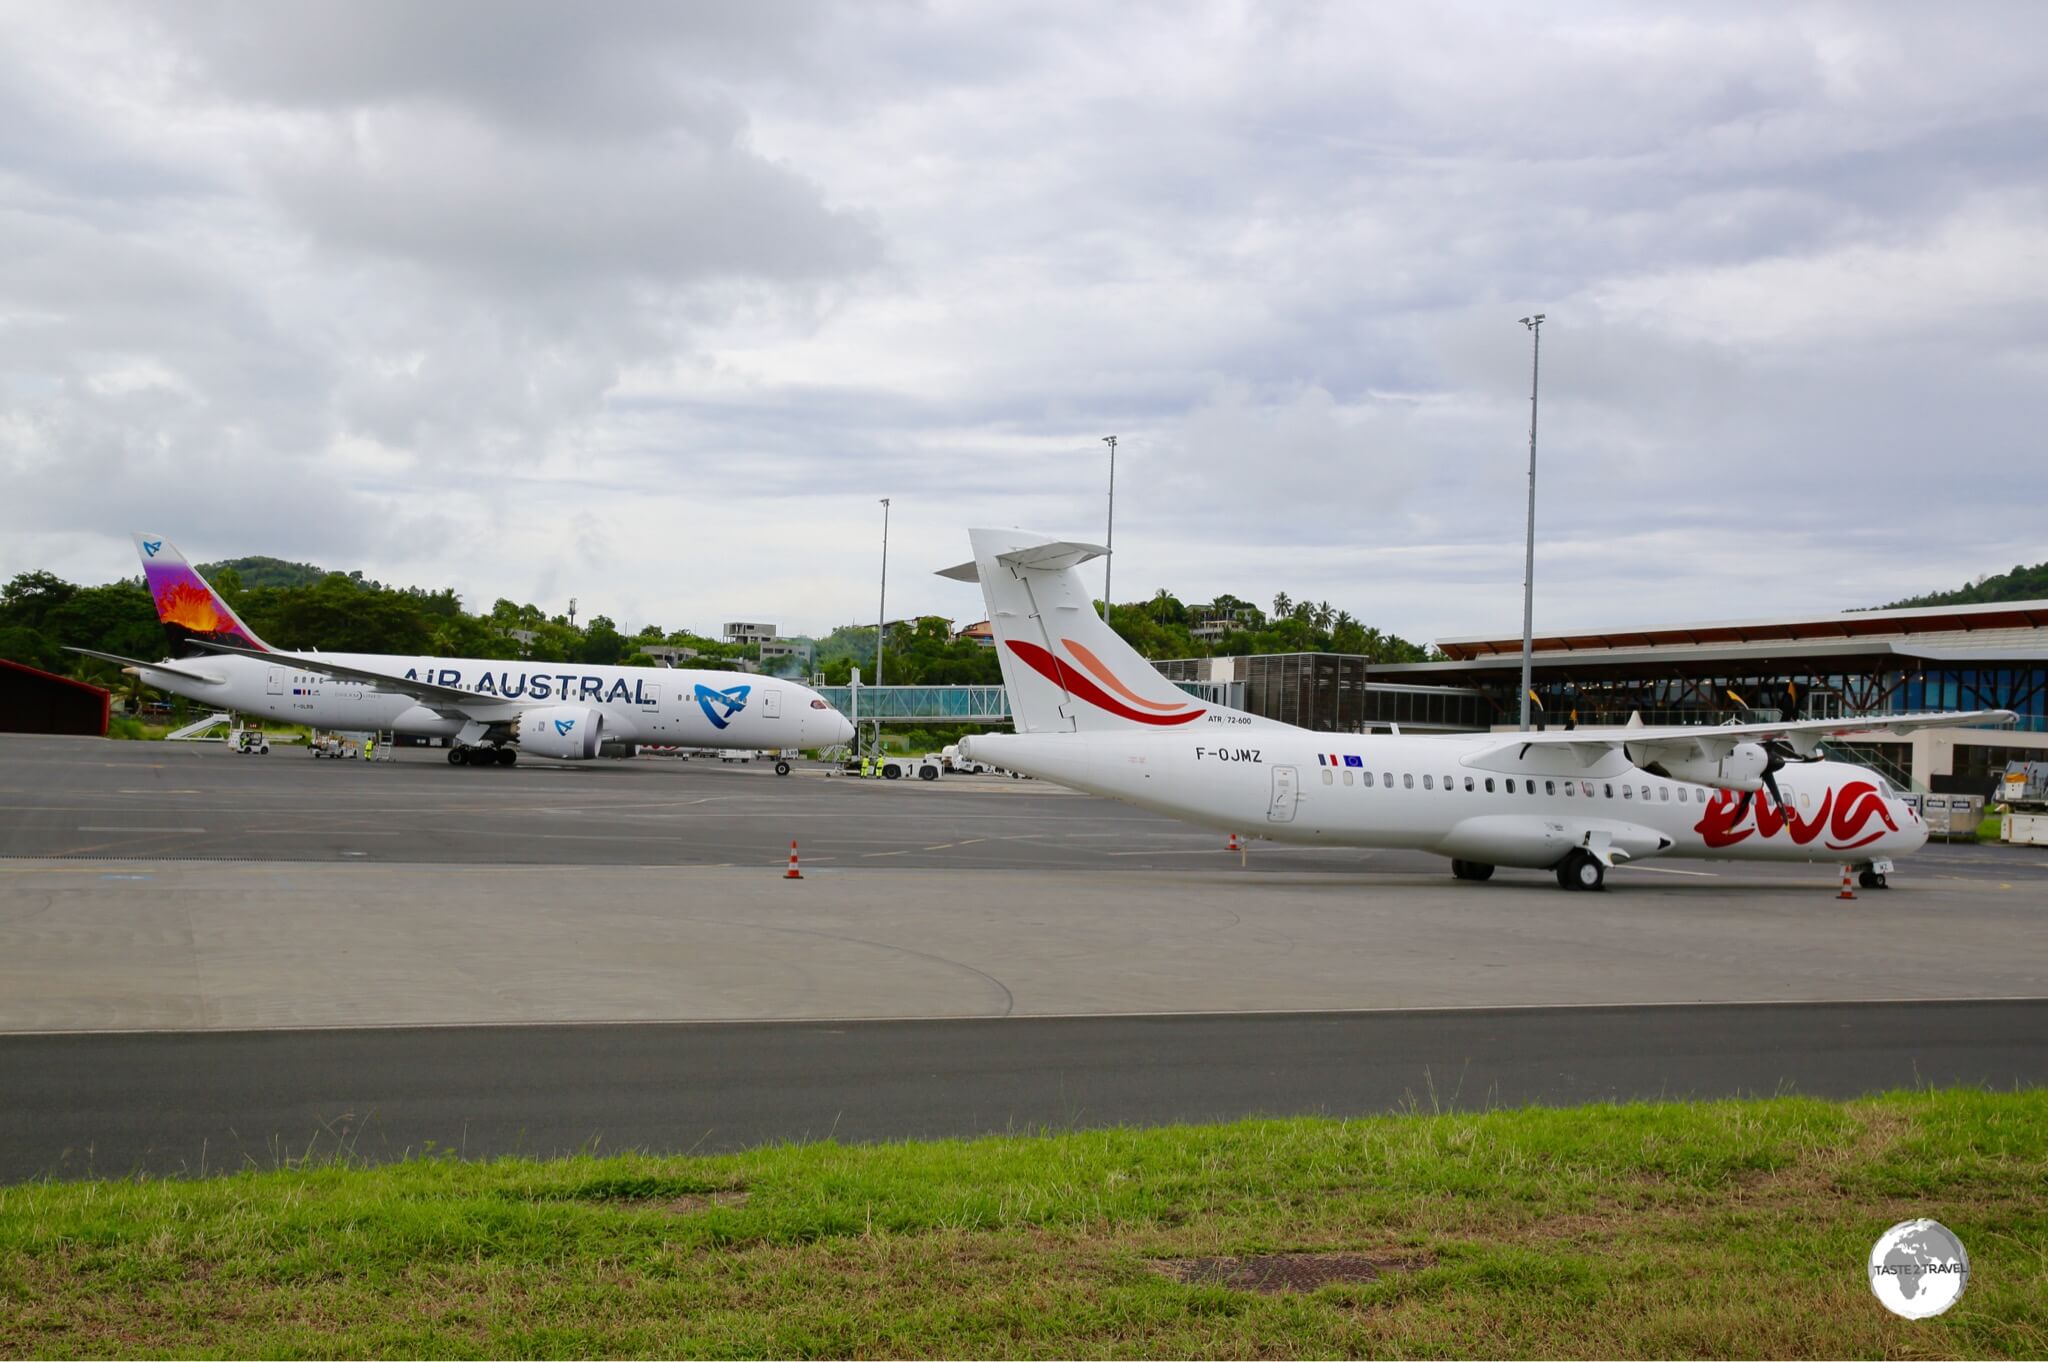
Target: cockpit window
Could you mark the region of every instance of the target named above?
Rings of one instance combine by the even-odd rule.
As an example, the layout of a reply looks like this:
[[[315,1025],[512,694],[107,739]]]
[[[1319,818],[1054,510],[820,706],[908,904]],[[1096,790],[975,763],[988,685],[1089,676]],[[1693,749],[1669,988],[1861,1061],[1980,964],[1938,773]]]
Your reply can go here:
[[[814,709],[822,710],[831,708],[828,702],[821,698],[815,698],[810,701],[810,707]]]
[[[1886,779],[1880,776],[1875,781],[1882,798],[1890,799],[1895,797],[1895,792]]]

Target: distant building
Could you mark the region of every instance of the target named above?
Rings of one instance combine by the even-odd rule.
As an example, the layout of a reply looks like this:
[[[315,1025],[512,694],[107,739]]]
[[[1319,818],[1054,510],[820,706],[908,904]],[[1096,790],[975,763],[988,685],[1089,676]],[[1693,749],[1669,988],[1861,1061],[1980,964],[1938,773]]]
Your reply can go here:
[[[522,648],[530,648],[539,637],[537,631],[515,628],[504,628],[500,630],[502,636],[509,638],[520,644]]]
[[[756,644],[775,639],[778,635],[778,626],[772,623],[750,622],[730,622],[722,626],[723,636],[727,642],[741,645]]]
[[[772,669],[771,664],[788,659],[796,659],[804,671],[809,672],[813,656],[813,645],[805,641],[775,637],[759,643],[759,658],[764,668]]]
[[[655,644],[638,647],[636,651],[643,652],[659,665],[675,667],[701,656],[698,649],[682,645]]]
[[[1234,606],[1224,607],[1202,606],[1191,610],[1196,622],[1188,629],[1192,638],[1213,641],[1251,625],[1251,607]]]
[[[955,640],[970,640],[983,647],[994,647],[995,639],[991,621],[985,620],[965,627],[954,635]]]

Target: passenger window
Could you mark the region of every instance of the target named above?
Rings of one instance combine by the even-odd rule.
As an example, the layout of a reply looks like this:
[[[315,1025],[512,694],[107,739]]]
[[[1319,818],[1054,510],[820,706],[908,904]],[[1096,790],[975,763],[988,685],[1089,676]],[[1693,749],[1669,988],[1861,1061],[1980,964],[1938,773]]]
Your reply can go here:
[[[1581,783],[1581,792],[1583,796],[1589,799],[1594,798],[1594,787],[1592,782],[1585,781]]]
[[[1447,774],[1443,779],[1442,786],[1446,791],[1452,791],[1455,787],[1455,778]]]
[[[1374,786],[1374,773],[1368,770],[1362,772],[1362,782],[1365,787],[1370,788]]]
[[[1475,781],[1473,777],[1468,776],[1464,778],[1464,787],[1467,792],[1474,792],[1475,788]]]
[[[1349,769],[1345,769],[1343,773],[1343,781],[1346,786],[1352,786],[1354,783],[1354,775],[1353,771]]]
[[[1553,797],[1556,793],[1556,784],[1554,780],[1545,780],[1545,792]]]
[[[1334,784],[1334,773],[1330,770],[1326,768],[1322,771],[1322,781],[1326,786]]]
[[[1633,798],[1633,787],[1629,787],[1625,785],[1622,788],[1622,798],[1626,800]]]
[[[1486,778],[1484,782],[1484,788],[1487,793],[1491,793],[1495,792],[1495,782],[1493,778]]]
[[[1798,800],[1801,807],[1811,807],[1809,794],[1802,793],[1798,796]]]
[[[1574,784],[1571,780],[1564,781],[1564,793],[1565,797],[1573,797],[1575,794]]]
[[[1402,779],[1404,788],[1410,789],[1414,788],[1414,777],[1412,773],[1404,773]]]
[[[1671,797],[1670,787],[1660,787],[1659,794],[1660,801],[1669,802]]]
[[[1516,784],[1514,778],[1505,778],[1505,793],[1512,794],[1516,792]]]
[[[1385,786],[1390,789],[1394,787],[1394,778],[1392,772],[1382,772],[1382,779]]]
[[[1679,787],[1676,793],[1677,801],[1683,803],[1688,801],[1688,791],[1686,787]]]
[[[1614,796],[1614,788],[1612,784],[1603,784],[1603,797],[1611,800]]]
[[[1652,797],[1651,787],[1646,786],[1641,788],[1641,795],[1644,801],[1650,801]]]
[[[1434,789],[1433,777],[1426,773],[1423,777],[1423,789]]]

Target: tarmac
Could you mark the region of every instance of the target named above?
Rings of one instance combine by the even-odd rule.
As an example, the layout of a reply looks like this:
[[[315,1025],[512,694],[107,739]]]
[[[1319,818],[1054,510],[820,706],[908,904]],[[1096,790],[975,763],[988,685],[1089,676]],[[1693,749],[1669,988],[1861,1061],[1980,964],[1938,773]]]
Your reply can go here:
[[[574,1148],[593,1137],[663,1149],[812,1136],[867,1138],[1274,1111],[1381,1111],[1439,1087],[1445,1067],[1482,1075],[1487,1101],[1795,1090],[1840,1093],[1919,1081],[2048,1082],[2048,857],[2039,848],[1934,845],[1900,865],[1890,888],[1839,901],[1835,868],[1676,862],[1617,869],[1605,894],[1567,894],[1538,872],[1459,883],[1430,855],[1251,844],[1240,858],[1214,833],[1036,782],[980,777],[897,783],[664,758],[453,769],[435,751],[403,750],[389,763],[314,761],[301,750],[237,757],[219,746],[0,737],[0,1092],[0,1178],[127,1167],[190,1172],[226,1141],[247,1158],[379,1111],[377,1148],[396,1152],[455,1135],[475,1150]],[[799,844],[803,879],[784,878],[791,839]]]

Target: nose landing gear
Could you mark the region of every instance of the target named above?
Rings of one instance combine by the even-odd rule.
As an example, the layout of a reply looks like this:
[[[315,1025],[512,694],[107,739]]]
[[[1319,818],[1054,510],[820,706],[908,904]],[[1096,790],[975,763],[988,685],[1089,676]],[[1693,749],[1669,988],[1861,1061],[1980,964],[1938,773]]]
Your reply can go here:
[[[1605,866],[1595,857],[1582,850],[1574,850],[1555,870],[1560,887],[1566,890],[1596,892],[1604,889]]]

